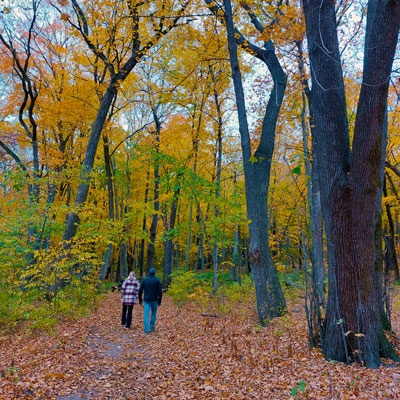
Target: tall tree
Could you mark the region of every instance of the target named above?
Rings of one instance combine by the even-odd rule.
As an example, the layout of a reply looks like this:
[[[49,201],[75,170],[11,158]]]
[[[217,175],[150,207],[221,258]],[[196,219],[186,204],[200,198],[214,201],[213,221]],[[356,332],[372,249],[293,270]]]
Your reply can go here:
[[[142,78],[139,84],[141,89],[140,94],[142,103],[149,109],[149,113],[152,117],[152,123],[153,127],[149,132],[152,138],[152,164],[154,188],[150,197],[153,203],[151,209],[153,210],[149,230],[149,239],[147,247],[147,251],[146,272],[155,265],[155,254],[158,223],[160,216],[160,164],[162,157],[160,150],[160,142],[162,126],[166,119],[172,111],[174,107],[173,103],[168,102],[169,93],[170,89],[167,85],[166,76],[168,72],[167,66],[169,57],[161,55],[161,59],[157,59],[158,63],[149,57],[146,63],[142,63],[140,70]],[[154,55],[160,57],[158,49],[155,49]]]
[[[87,147],[80,177],[80,181],[74,203],[76,209],[68,215],[63,239],[67,241],[75,236],[79,222],[79,208],[87,199],[90,183],[90,174],[93,168],[96,153],[101,133],[111,106],[118,93],[118,88],[138,63],[156,43],[176,26],[189,1],[181,1],[176,4],[168,0],[157,1],[153,2],[154,12],[147,12],[149,5],[147,1],[136,1],[132,0],[116,3],[114,8],[110,10],[104,9],[105,17],[111,16],[105,27],[104,37],[100,37],[98,22],[99,14],[97,10],[101,3],[96,2],[96,7],[83,7],[76,0],[72,0],[73,10],[76,17],[76,22],[67,14],[63,12],[61,14],[80,34],[98,61],[104,63],[105,73],[109,76],[92,129]],[[110,34],[113,47],[109,48]]]
[[[31,5],[24,10],[20,8],[18,11],[28,19],[20,24],[21,32],[16,33],[16,22],[14,18],[2,18],[2,24],[0,32],[0,42],[3,48],[10,53],[12,59],[13,71],[15,77],[19,80],[22,90],[22,94],[18,112],[18,119],[20,124],[25,132],[28,142],[30,142],[33,168],[33,171],[28,170],[18,155],[8,146],[2,141],[1,146],[16,162],[24,172],[28,179],[28,189],[31,206],[35,205],[39,200],[39,185],[38,181],[40,168],[38,130],[37,116],[35,114],[40,85],[38,83],[40,77],[37,66],[35,64],[32,47],[34,42],[36,26],[38,17],[40,1],[32,0]],[[33,249],[39,249],[38,239],[36,236],[36,227],[29,223],[28,234],[28,243],[33,243]],[[32,261],[33,256],[30,252],[27,257],[28,263]]]
[[[53,138],[57,136],[56,143],[57,149],[54,153],[63,154],[68,138],[63,137],[62,133],[55,135],[50,123],[46,118],[45,114],[49,107],[42,106],[49,101],[49,86],[57,86],[56,95],[50,96],[55,103],[61,103],[63,88],[57,79],[62,73],[56,60],[61,57],[58,47],[59,41],[63,39],[63,34],[58,30],[59,35],[54,38],[53,31],[57,25],[51,17],[45,14],[44,4],[39,0],[32,0],[28,2],[14,2],[8,11],[4,11],[1,19],[0,32],[0,45],[4,50],[3,57],[7,56],[9,61],[3,63],[3,71],[11,61],[15,95],[9,95],[9,110],[17,110],[19,124],[21,128],[15,127],[16,134],[4,138],[0,145],[14,160],[25,173],[28,189],[30,212],[32,216],[28,224],[28,244],[34,251],[48,246],[49,240],[46,225],[49,218],[48,209],[54,201],[57,186],[50,175],[60,170],[59,158],[55,156],[52,161],[49,155],[49,148],[54,145]],[[47,211],[42,214],[37,212],[41,200],[46,194],[45,175],[48,180],[47,205]],[[32,263],[34,259],[33,252],[27,252],[27,263]],[[39,223],[37,219],[38,215],[43,216],[43,220]],[[16,143],[13,139],[18,139],[18,146],[14,147]],[[68,45],[67,41],[63,41],[63,45]]]
[[[217,221],[220,214],[220,208],[218,204],[218,200],[220,196],[221,188],[221,172],[223,148],[222,146],[223,142],[223,121],[222,98],[221,100],[216,83],[218,74],[222,71],[214,71],[213,66],[210,66],[213,85],[214,97],[216,112],[215,125],[215,129],[217,133],[216,144],[217,142],[217,147],[215,156],[216,172],[215,181],[216,187],[215,191],[216,205],[214,211],[215,217]],[[216,292],[218,286],[218,282],[219,256],[220,242],[221,230],[217,225],[214,237],[213,254],[213,268],[214,272],[213,277],[213,287]]]
[[[312,347],[320,345],[320,341],[322,317],[322,308],[326,307],[325,290],[325,268],[324,263],[323,232],[322,215],[319,185],[317,168],[312,168],[311,155],[309,149],[309,131],[310,125],[307,121],[308,109],[308,99],[310,94],[310,90],[305,70],[305,58],[303,50],[303,40],[300,40],[295,43],[298,51],[298,64],[300,79],[303,88],[302,95],[302,103],[301,122],[303,141],[303,150],[305,158],[305,168],[308,179],[307,184],[308,203],[310,219],[309,223],[312,241],[311,258],[312,269],[311,276],[311,287],[310,293],[306,295],[307,311],[307,316],[309,332],[309,342]]]
[[[318,171],[328,249],[329,280],[327,309],[322,336],[322,347],[326,358],[346,362],[357,361],[373,368],[380,366],[380,356],[395,358],[395,354],[385,336],[381,320],[381,288],[377,276],[382,272],[375,248],[375,241],[378,223],[377,200],[382,184],[380,174],[384,151],[382,147],[389,80],[398,37],[400,22],[400,0],[369,0],[364,53],[363,79],[359,97],[353,142],[350,146],[343,77],[338,40],[334,1],[303,0],[309,53],[312,75],[312,88],[310,98],[310,106],[312,129],[313,160]]]
[[[238,112],[239,129],[241,141],[245,181],[247,215],[249,222],[250,246],[249,257],[255,284],[259,323],[265,325],[267,321],[286,312],[286,304],[276,269],[273,263],[269,246],[269,222],[267,210],[267,202],[272,158],[274,147],[275,129],[286,86],[286,76],[275,53],[275,48],[271,39],[267,37],[262,48],[247,41],[234,25],[231,0],[224,0],[222,16],[226,27],[230,62]],[[266,65],[273,78],[273,86],[264,116],[260,140],[257,148],[253,154],[252,151],[241,72],[238,55],[238,43]],[[243,2],[242,6],[246,11],[256,29],[262,34],[265,30],[249,5]],[[209,7],[217,16],[221,16],[221,7],[210,1],[206,0]]]

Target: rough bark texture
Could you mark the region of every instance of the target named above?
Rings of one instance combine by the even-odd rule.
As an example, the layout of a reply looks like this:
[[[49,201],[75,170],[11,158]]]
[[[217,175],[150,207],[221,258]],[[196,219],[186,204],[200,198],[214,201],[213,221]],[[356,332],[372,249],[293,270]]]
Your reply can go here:
[[[388,84],[398,35],[400,19],[400,0],[377,0],[369,1],[363,79],[359,100],[351,158],[346,115],[346,106],[336,28],[335,1],[303,0],[312,75],[312,90],[310,98],[310,109],[314,126],[313,144],[314,160],[319,173],[328,249],[329,281],[327,313],[324,327],[322,347],[326,358],[346,362],[357,361],[373,368],[380,366],[380,356],[394,356],[384,334],[380,316],[381,304],[379,281],[376,277],[378,265],[376,257],[375,238],[378,217],[376,203],[379,194],[382,147],[383,124],[386,107]]]

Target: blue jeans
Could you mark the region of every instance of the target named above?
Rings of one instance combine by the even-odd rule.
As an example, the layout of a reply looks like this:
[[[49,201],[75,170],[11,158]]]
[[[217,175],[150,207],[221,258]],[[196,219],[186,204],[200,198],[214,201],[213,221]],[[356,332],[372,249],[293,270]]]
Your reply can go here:
[[[154,331],[156,322],[158,303],[158,301],[154,301],[148,302],[144,301],[144,332],[148,333],[150,331]],[[149,319],[150,316],[150,321]]]

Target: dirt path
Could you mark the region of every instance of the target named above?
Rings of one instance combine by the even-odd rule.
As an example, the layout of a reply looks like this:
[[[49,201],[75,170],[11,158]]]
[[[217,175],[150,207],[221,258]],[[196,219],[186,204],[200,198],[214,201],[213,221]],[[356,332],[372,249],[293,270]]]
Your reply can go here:
[[[327,363],[318,350],[308,349],[305,322],[301,304],[290,305],[290,315],[273,321],[266,329],[257,328],[253,306],[242,306],[219,318],[203,317],[199,309],[179,308],[166,296],[160,309],[155,333],[147,334],[142,332],[142,307],[134,306],[133,324],[130,330],[120,327],[120,301],[118,293],[109,293],[103,297],[96,312],[88,317],[72,323],[62,323],[57,335],[45,335],[35,338],[25,338],[21,336],[0,337],[0,400],[28,399],[47,400],[123,400],[201,400],[232,399],[236,400],[337,399],[400,399],[400,370],[398,366],[384,367],[377,370],[367,370],[361,367]],[[296,397],[291,395],[297,390]]]
[[[0,345],[3,355],[1,362],[2,379],[0,383],[0,399],[44,399],[67,400],[96,399],[151,399],[154,384],[151,379],[157,375],[164,366],[159,364],[159,355],[157,350],[162,350],[166,343],[165,330],[173,328],[174,323],[162,310],[173,307],[168,299],[164,299],[164,305],[160,307],[156,332],[145,334],[142,329],[143,308],[138,305],[134,307],[133,322],[130,330],[120,326],[120,316],[121,306],[119,294],[110,294],[105,295],[98,309],[90,316],[70,324],[62,323],[56,336],[46,335],[34,338],[12,337],[2,338]]]

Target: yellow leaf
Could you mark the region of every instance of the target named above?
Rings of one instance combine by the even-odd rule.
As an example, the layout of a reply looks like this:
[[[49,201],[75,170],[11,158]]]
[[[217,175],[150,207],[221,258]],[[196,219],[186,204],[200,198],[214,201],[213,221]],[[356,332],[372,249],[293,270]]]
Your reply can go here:
[[[270,31],[264,30],[262,34],[259,37],[259,39],[265,41],[263,42],[267,42],[271,40],[271,36],[269,32]]]

